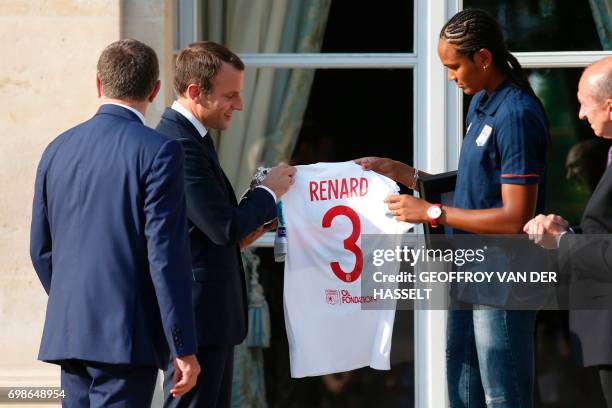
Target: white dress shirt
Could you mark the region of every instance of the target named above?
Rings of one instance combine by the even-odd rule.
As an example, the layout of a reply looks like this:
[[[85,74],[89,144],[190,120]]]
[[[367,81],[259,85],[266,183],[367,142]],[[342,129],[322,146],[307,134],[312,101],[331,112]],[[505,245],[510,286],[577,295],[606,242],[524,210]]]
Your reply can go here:
[[[170,108],[178,112],[186,118],[197,130],[201,137],[205,137],[207,133],[207,130],[201,122],[187,109],[181,105],[178,101],[174,101]]]
[[[206,136],[208,132],[204,125],[187,109],[183,106],[177,101],[174,101],[171,108],[185,117],[196,129],[202,138]],[[272,196],[275,202],[277,202],[277,198],[274,192],[270,188],[260,185],[255,188],[262,188],[269,192]]]

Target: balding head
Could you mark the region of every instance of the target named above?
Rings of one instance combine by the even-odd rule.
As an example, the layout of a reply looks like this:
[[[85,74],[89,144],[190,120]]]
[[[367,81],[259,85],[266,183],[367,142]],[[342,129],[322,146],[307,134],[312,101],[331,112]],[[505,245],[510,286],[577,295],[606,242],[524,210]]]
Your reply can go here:
[[[579,117],[583,120],[588,120],[593,130],[597,136],[612,139],[612,57],[608,57],[594,63],[586,68],[581,77],[578,88],[578,98],[580,105]]]
[[[582,79],[586,80],[590,88],[591,94],[597,101],[602,102],[608,99],[612,99],[612,55],[596,62],[587,67],[583,72]]]

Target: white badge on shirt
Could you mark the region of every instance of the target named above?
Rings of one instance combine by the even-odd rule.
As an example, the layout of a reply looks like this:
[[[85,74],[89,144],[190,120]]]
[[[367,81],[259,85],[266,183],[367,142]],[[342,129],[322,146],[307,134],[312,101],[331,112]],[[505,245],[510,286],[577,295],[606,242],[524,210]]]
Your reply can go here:
[[[488,140],[492,132],[492,127],[488,125],[485,125],[479,136],[478,136],[476,140],[476,144],[479,148],[480,147],[484,146]]]

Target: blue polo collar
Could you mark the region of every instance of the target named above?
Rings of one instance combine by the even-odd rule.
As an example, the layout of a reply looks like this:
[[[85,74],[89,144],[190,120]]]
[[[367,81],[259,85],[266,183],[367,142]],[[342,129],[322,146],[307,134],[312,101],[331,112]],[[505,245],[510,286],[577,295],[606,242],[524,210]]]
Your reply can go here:
[[[476,107],[477,111],[486,113],[488,115],[492,116],[496,111],[506,96],[512,89],[512,85],[509,80],[504,80],[487,99],[486,91]]]

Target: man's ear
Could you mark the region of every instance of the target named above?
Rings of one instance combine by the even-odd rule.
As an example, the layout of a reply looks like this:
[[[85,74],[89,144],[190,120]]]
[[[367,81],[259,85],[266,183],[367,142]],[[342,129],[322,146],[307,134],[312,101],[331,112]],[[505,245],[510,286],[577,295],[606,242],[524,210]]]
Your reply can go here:
[[[185,96],[189,99],[198,103],[202,103],[202,99],[205,95],[205,94],[198,85],[194,84],[189,84],[185,92]]]
[[[161,87],[161,84],[160,80],[157,80],[153,90],[148,98],[147,98],[150,103],[152,103],[159,92]]]
[[[612,99],[610,98],[608,98],[605,103],[606,103],[606,107],[609,120],[612,121]]]
[[[99,99],[102,95],[101,89],[101,85],[100,80],[98,75],[96,73],[96,81],[97,95]]]

